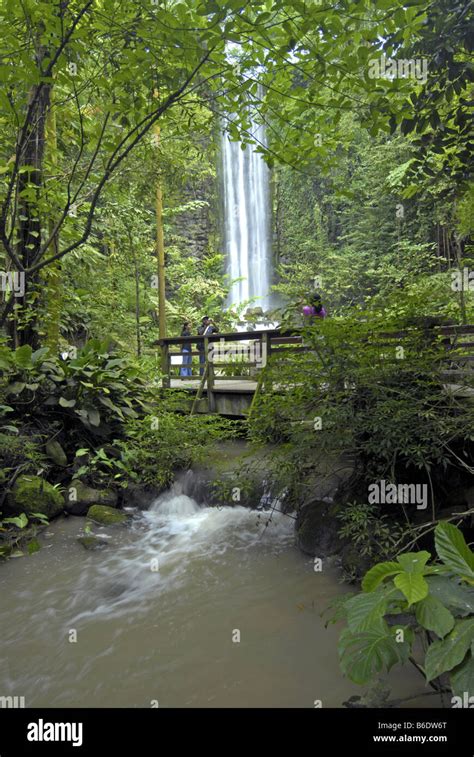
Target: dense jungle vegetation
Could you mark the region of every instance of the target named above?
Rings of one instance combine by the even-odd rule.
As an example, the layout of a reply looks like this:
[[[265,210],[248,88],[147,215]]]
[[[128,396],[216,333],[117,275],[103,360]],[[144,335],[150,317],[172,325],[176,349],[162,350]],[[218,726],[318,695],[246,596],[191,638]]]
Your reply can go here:
[[[36,535],[46,521],[65,511],[85,514],[67,494],[79,488],[103,491],[102,504],[124,503],[133,487],[162,491],[178,472],[203,459],[216,441],[247,438],[251,449],[270,447],[268,480],[290,510],[312,499],[321,464],[350,456],[353,472],[332,503],[348,581],[362,581],[362,589],[335,610],[348,624],[341,637],[341,666],[351,679],[365,684],[398,662],[413,661],[415,637],[424,640],[424,663],[414,662],[436,691],[474,692],[474,556],[468,545],[473,539],[474,398],[446,392],[439,370],[446,353],[441,339],[432,337],[434,325],[474,325],[474,278],[472,153],[474,140],[473,4],[471,0],[247,0],[1,0],[0,85],[0,288],[0,553],[4,558],[40,549]],[[253,301],[231,310],[225,304],[231,281],[225,273],[219,152],[222,129],[245,149],[260,151],[271,170],[275,311],[269,315],[285,328],[300,329],[311,351],[282,366],[269,362],[265,369],[267,387],[285,383],[291,391],[262,391],[246,420],[184,413],[182,393],[161,388],[158,312],[157,211],[164,239],[167,335],[177,337],[185,320],[196,330],[204,313],[212,316],[221,331],[230,331]],[[427,510],[369,503],[367,486],[376,481],[425,485],[430,495]],[[302,324],[301,304],[316,279],[329,318],[313,327]],[[374,63],[420,61],[410,74],[373,75]],[[472,370],[453,352],[452,363],[472,393]],[[268,145],[254,141],[249,114],[267,127]],[[232,484],[248,486],[252,457]],[[407,335],[382,346],[383,333]]]

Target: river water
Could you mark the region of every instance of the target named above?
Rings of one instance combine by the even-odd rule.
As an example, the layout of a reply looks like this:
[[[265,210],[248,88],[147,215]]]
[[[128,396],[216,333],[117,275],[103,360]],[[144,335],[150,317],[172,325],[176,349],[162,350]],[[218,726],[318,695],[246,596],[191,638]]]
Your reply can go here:
[[[55,520],[41,537],[43,549],[29,557],[11,560],[0,566],[0,590],[2,598],[0,696],[23,696],[27,707],[310,707],[319,699],[324,707],[338,707],[360,689],[343,678],[337,662],[337,627],[326,628],[320,615],[333,597],[348,589],[338,582],[336,570],[327,564],[317,573],[311,560],[294,547],[293,520],[288,516],[236,507],[201,507],[177,487],[156,500],[147,512],[135,511],[128,526],[95,527],[95,532],[111,537],[105,550],[87,552],[77,539],[86,521],[73,517]],[[395,696],[424,691],[410,670],[390,675]],[[418,705],[431,704],[429,696]]]

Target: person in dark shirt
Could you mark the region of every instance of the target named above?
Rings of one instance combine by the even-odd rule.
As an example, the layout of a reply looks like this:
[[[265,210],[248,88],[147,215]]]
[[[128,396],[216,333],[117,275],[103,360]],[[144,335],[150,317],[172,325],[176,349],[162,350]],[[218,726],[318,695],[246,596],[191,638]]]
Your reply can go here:
[[[204,316],[201,321],[201,325],[198,329],[198,335],[205,336],[215,333],[218,333],[218,330],[211,318],[208,316]],[[204,340],[200,340],[196,345],[199,352],[200,372],[201,377],[204,372],[204,368],[206,360]]]
[[[180,376],[192,376],[192,367],[191,369],[192,361],[192,341],[187,341],[182,343],[182,365],[180,371]],[[191,336],[190,326],[190,322],[184,322],[181,333],[181,337],[186,337]]]

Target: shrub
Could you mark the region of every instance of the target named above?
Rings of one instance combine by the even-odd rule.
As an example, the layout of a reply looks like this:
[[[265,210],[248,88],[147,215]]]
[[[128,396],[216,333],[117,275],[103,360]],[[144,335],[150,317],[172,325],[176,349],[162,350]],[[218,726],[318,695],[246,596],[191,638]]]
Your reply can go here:
[[[339,655],[342,671],[355,683],[364,684],[374,681],[380,673],[389,671],[394,665],[411,661],[429,684],[441,692],[448,683],[455,695],[474,694],[474,555],[458,528],[445,521],[435,527],[435,544],[438,560],[430,562],[431,554],[426,551],[401,553],[396,560],[377,564],[367,572],[362,582],[362,591],[339,600],[332,621],[344,619],[347,625],[341,634],[339,644]],[[422,645],[415,645],[416,637],[421,637]]]

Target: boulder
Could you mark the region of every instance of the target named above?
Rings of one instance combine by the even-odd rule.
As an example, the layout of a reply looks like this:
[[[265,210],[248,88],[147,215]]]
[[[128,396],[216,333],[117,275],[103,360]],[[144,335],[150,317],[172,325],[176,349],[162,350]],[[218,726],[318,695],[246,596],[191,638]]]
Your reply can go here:
[[[314,499],[303,505],[298,512],[295,527],[297,544],[300,550],[313,557],[327,557],[340,552],[343,543],[338,534],[340,525],[336,517],[335,507],[333,503],[324,500]]]
[[[474,505],[474,486],[470,485],[470,486],[459,487],[450,492],[450,505],[454,508],[455,512],[459,512],[465,509],[471,509]]]
[[[121,501],[122,506],[126,506],[136,508],[140,510],[148,510],[151,505],[157,497],[165,491],[165,487],[160,488],[152,486],[130,482],[126,488],[122,490]]]
[[[42,513],[50,519],[55,517],[63,512],[65,505],[63,495],[51,484],[38,476],[25,474],[18,477],[7,499],[7,508],[13,513]]]
[[[103,505],[112,508],[117,507],[117,493],[109,489],[96,489],[88,486],[79,480],[75,479],[70,484],[66,493],[66,508],[67,512],[73,515],[86,515],[91,505]]]
[[[93,535],[83,535],[85,536],[78,537],[77,540],[85,549],[90,550],[97,550],[102,549],[109,545],[109,541],[104,539],[99,536]]]
[[[99,524],[104,525],[112,525],[125,523],[128,518],[127,514],[117,510],[113,507],[98,504],[94,504],[87,510],[87,517]]]
[[[59,443],[55,440],[51,440],[46,443],[45,447],[47,456],[51,459],[54,464],[60,467],[66,467],[68,463],[66,455],[63,449]]]

